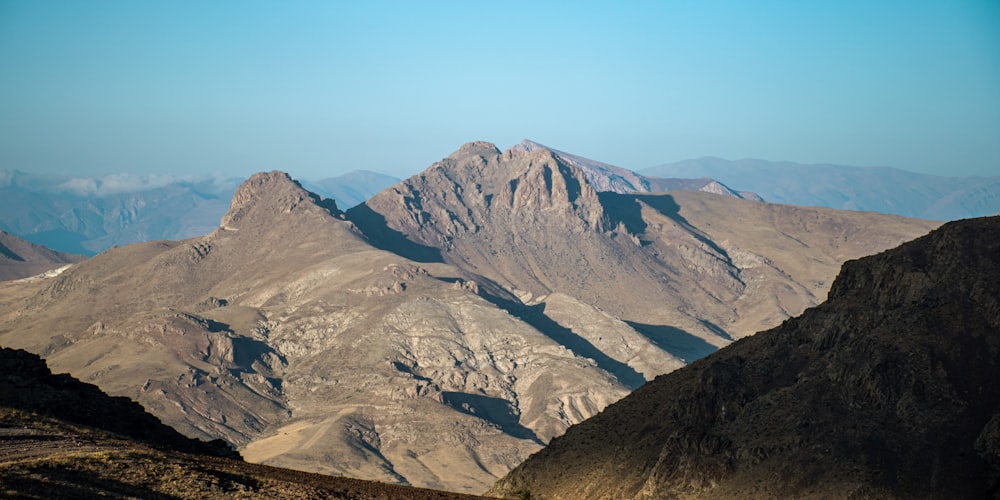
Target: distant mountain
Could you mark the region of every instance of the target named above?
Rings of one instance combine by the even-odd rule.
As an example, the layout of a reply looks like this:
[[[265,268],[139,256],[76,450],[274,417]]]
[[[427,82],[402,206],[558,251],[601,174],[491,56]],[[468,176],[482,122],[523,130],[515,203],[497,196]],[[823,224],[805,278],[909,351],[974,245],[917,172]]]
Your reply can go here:
[[[112,247],[140,241],[186,238],[206,234],[215,228],[238,184],[238,179],[206,179],[195,181],[176,180],[168,178],[149,178],[119,175],[98,179],[56,179],[42,178],[14,171],[6,171],[0,178],[0,229],[19,236],[29,241],[63,252],[92,255]]]
[[[160,175],[142,176],[119,174],[96,178],[62,178],[38,176],[12,170],[0,171],[0,229],[19,236],[29,241],[65,252],[92,255],[112,247],[142,241],[183,239],[207,234],[216,228],[219,219],[227,210],[229,202],[242,179],[205,178],[192,180]],[[307,183],[310,189],[347,207],[358,204],[379,191],[399,181],[395,178],[374,172],[356,171],[340,176]]]
[[[737,189],[747,190],[757,193],[769,202],[877,212],[934,220],[952,220],[996,214],[1000,208],[1000,177],[944,177],[921,174],[890,168],[870,168],[820,164],[803,164],[748,159],[733,161],[717,158],[708,157],[657,166],[642,170],[644,175],[686,177],[711,177]]]
[[[491,493],[546,498],[857,498],[983,498],[995,496],[1000,488],[1000,270],[1000,217],[951,222],[930,234],[884,253],[845,264],[825,303],[772,330],[751,336],[695,363],[657,379],[587,421],[573,427],[498,482]]]
[[[30,277],[85,259],[83,255],[68,254],[51,250],[42,246],[33,244],[0,230],[0,281]]]
[[[762,201],[756,193],[734,191],[716,180],[702,176],[695,179],[689,178],[668,178],[643,176],[633,171],[553,149],[538,143],[526,139],[512,147],[511,151],[531,152],[539,150],[547,150],[567,164],[579,169],[584,175],[591,186],[598,192],[613,192],[621,194],[634,193],[650,193],[682,190],[703,191],[740,198]]]
[[[336,200],[339,206],[347,208],[360,204],[375,194],[392,185],[398,183],[400,179],[387,175],[369,171],[357,170],[335,177],[303,183],[304,187],[324,197]]]

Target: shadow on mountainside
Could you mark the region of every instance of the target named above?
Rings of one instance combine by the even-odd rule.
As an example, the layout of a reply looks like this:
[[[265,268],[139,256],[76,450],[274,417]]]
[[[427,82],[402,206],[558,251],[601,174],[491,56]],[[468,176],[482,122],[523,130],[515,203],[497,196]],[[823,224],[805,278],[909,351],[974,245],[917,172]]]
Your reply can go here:
[[[439,249],[418,244],[408,239],[404,234],[389,227],[384,216],[373,210],[367,204],[363,203],[350,209],[346,212],[347,218],[357,226],[373,245],[380,249],[392,252],[411,260],[424,263],[444,263]]]
[[[685,363],[689,363],[715,352],[719,348],[704,340],[681,329],[666,325],[652,325],[626,321],[627,324],[662,349],[683,359]]]
[[[604,192],[599,194],[600,201],[609,217],[610,226],[615,227],[620,222],[628,232],[636,236],[641,236],[646,232],[647,224],[642,215],[642,209],[640,203],[649,207],[672,220],[699,241],[729,260],[728,253],[701,231],[687,221],[680,213],[680,207],[672,195],[666,194],[648,194],[644,195]]]
[[[561,325],[544,314],[545,304],[540,304],[529,306],[483,293],[482,297],[515,317],[528,324],[554,341],[570,350],[578,356],[591,359],[603,370],[615,376],[619,382],[629,389],[633,390],[645,384],[646,380],[642,375],[626,364],[611,358],[588,341],[571,330]]]
[[[630,234],[638,236],[646,233],[647,225],[641,214],[641,208],[637,201],[637,197],[633,194],[629,195],[612,192],[598,192],[599,200],[605,211],[609,219],[609,228],[615,228],[620,222]]]
[[[522,425],[510,402],[499,398],[467,393],[446,391],[441,393],[443,402],[460,412],[475,416],[498,425],[504,433],[520,439],[529,439],[540,445],[546,445],[532,431]]]

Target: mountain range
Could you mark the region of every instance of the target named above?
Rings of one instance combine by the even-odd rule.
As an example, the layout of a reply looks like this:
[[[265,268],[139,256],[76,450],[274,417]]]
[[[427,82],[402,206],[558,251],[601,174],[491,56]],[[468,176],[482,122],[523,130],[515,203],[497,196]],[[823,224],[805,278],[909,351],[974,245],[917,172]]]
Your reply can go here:
[[[874,212],[943,221],[1000,213],[1000,177],[944,177],[924,175],[891,168],[867,168],[832,165],[809,165],[759,160],[729,160],[707,157],[657,166],[637,172],[551,148],[527,139],[511,148],[523,152],[550,150],[565,163],[579,169],[597,192],[650,194],[682,190],[698,190],[747,199],[777,203]],[[41,176],[13,170],[0,170],[0,230],[61,252],[93,255],[113,246],[160,239],[172,240],[204,235],[212,230],[228,206],[228,202],[242,179],[213,177],[179,178],[174,176],[117,174],[93,178]],[[305,188],[324,197],[335,199],[342,208],[354,207],[401,180],[395,177],[368,171],[354,171],[334,177],[302,181]]]
[[[252,461],[318,472],[475,493],[483,491],[544,444],[660,374],[670,372],[758,330],[773,327],[823,300],[842,262],[890,248],[932,230],[939,223],[878,214],[768,204],[695,190],[661,194],[597,191],[602,179],[547,147],[498,149],[490,143],[471,143],[417,175],[392,186],[346,212],[280,172],[258,173],[241,184],[215,229],[206,235],[178,241],[150,241],[110,249],[53,276],[0,284],[0,343],[41,354],[55,370],[65,371],[116,396],[127,396],[187,436],[228,440]]]
[[[683,368],[657,378],[589,420],[572,427],[497,483],[490,494],[555,498],[996,498],[1000,487],[1000,271],[1000,216],[952,222],[925,236],[884,253],[845,263],[825,302],[775,328],[749,337]]]
[[[849,210],[871,211],[927,219],[944,221],[1000,214],[1000,177],[950,177],[922,174],[886,167],[858,167],[823,164],[805,164],[748,159],[734,161],[710,157],[705,157],[642,169],[642,173],[649,176],[684,177],[710,177],[737,189],[748,190],[758,194],[769,202],[808,206],[819,206]]]

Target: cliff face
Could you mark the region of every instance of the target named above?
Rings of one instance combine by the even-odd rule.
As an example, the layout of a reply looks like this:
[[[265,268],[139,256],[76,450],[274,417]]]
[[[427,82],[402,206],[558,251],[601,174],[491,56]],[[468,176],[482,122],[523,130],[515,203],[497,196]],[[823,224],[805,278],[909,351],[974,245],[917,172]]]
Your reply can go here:
[[[504,495],[523,490],[545,498],[646,498],[710,496],[716,497],[901,496],[979,497],[997,494],[1000,459],[1000,217],[952,222],[924,237],[878,255],[846,263],[824,303],[773,329],[747,338],[676,372],[660,377],[598,415],[574,427],[498,482],[491,493]]]

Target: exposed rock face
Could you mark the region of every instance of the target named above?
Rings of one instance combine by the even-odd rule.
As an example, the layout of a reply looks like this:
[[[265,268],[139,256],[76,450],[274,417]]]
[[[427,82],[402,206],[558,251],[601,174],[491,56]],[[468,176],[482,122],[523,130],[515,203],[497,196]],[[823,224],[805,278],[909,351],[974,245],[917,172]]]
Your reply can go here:
[[[40,245],[35,245],[13,235],[0,231],[0,281],[25,278],[44,273],[86,259],[81,255],[69,254],[51,250]]]
[[[526,491],[541,498],[620,498],[883,497],[972,498],[997,495],[1000,476],[1000,377],[1000,217],[952,222],[929,235],[876,256],[846,263],[826,302],[772,330],[756,334],[684,368],[656,379],[582,424],[573,427],[496,484],[491,493],[500,495]]]

